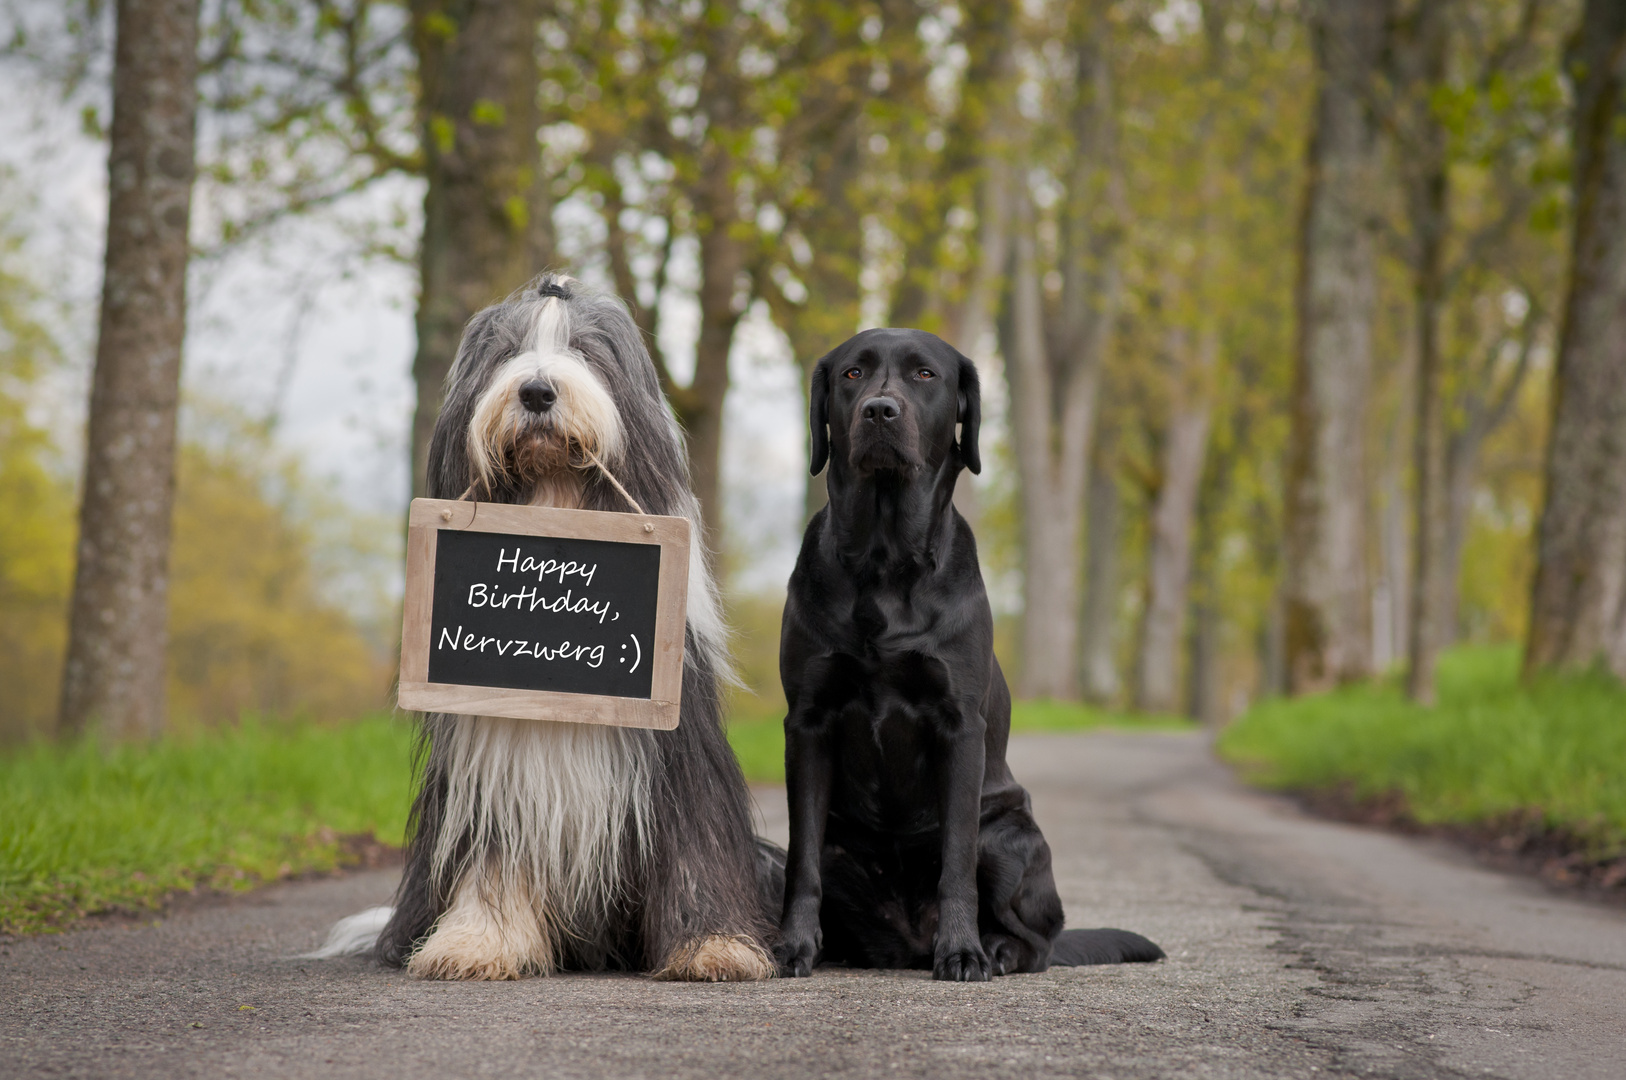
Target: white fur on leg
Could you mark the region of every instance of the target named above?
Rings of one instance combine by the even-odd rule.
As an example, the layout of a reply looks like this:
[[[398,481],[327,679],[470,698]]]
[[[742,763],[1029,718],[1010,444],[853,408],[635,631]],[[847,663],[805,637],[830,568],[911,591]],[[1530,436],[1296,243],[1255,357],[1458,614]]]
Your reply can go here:
[[[773,977],[776,971],[775,963],[762,948],[749,938],[735,935],[712,935],[696,939],[674,950],[667,962],[654,976],[658,979],[677,981],[754,981]]]
[[[501,874],[481,870],[466,874],[449,906],[421,947],[414,952],[407,963],[407,973],[418,978],[452,980],[511,980],[534,974],[549,974],[555,965],[552,935],[533,905],[529,890]]]
[[[300,955],[295,959],[327,959],[365,954],[373,949],[380,934],[392,916],[395,910],[387,905],[368,909],[340,920],[332,927],[324,944],[315,951]]]
[[[554,924],[578,933],[605,924],[604,912],[621,896],[626,855],[645,853],[651,834],[651,763],[655,749],[647,731],[599,725],[472,716],[451,716],[441,737],[448,785],[443,817],[431,864],[436,881],[455,885],[479,868],[487,881],[499,877],[531,898],[534,909],[547,912]]]

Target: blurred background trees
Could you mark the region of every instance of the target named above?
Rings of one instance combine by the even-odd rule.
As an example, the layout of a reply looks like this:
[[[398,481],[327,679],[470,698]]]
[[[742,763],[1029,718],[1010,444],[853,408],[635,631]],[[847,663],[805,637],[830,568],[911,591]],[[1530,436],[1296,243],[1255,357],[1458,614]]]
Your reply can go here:
[[[646,334],[689,453],[712,543],[727,555],[751,708],[774,708],[777,602],[752,525],[728,512],[730,485],[795,485],[786,543],[824,499],[820,482],[729,459],[731,406],[750,342],[769,334],[771,361],[799,385],[819,356],[865,325],[917,325],[942,334],[982,365],[989,407],[985,476],[961,479],[995,599],[1001,657],[1020,695],[1105,702],[1221,722],[1270,693],[1308,693],[1404,667],[1413,697],[1430,700],[1436,654],[1458,640],[1525,640],[1528,668],[1606,664],[1626,675],[1626,146],[1626,28],[1618,5],[1598,0],[1031,0],[773,0],[216,0],[202,5],[195,276],[262,238],[315,222],[353,258],[351,274],[406,267],[416,279],[415,418],[399,451],[416,481],[447,364],[466,316],[550,264],[625,296]],[[310,463],[278,438],[278,412],[194,394],[183,414],[168,653],[172,718],[211,723],[247,709],[337,717],[388,699],[394,573],[392,527],[323,496]],[[83,414],[38,403],[84,375],[48,282],[11,248],[0,284],[0,484],[27,512],[0,525],[0,664],[8,738],[47,729],[60,668]],[[112,11],[82,0],[66,21],[14,0],[7,63],[75,98],[106,83]],[[26,238],[26,168],[6,174],[11,235]]]

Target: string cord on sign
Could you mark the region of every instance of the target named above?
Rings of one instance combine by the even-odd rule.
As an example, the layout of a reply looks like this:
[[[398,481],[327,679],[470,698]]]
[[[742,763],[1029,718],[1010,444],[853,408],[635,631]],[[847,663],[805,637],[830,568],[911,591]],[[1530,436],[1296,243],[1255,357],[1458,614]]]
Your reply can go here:
[[[609,468],[586,446],[581,446],[582,451],[591,463],[596,467],[637,514],[646,515],[641,505],[622,484]],[[458,501],[467,500],[475,488],[472,482],[459,497]]]

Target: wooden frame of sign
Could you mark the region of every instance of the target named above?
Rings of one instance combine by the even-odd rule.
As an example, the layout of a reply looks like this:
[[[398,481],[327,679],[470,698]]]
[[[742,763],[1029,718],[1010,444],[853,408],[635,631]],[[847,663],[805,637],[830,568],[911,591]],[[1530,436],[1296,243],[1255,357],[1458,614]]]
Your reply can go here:
[[[408,710],[668,729],[678,727],[681,698],[690,539],[690,521],[676,517],[558,509],[483,502],[413,499],[409,515],[398,704]],[[548,542],[595,541],[608,543],[575,547],[629,557],[646,571],[655,567],[652,546],[659,549],[655,595],[615,593],[616,578],[599,580],[595,594],[576,596],[576,587],[594,587],[597,564],[521,554],[526,550],[546,551]],[[449,541],[448,546],[501,544],[503,538],[531,543],[531,547],[497,548],[501,574],[482,572],[492,564],[488,549],[479,556],[447,556],[437,577],[443,539],[460,534],[500,534]],[[541,631],[545,640],[532,641],[511,629],[520,610],[531,626],[551,612],[564,612],[562,625],[597,641],[589,646],[558,637],[562,631]],[[448,666],[475,665],[509,685],[482,685],[444,677]],[[508,631],[456,623],[448,603],[484,622],[501,621]],[[562,680],[577,690],[525,688],[530,683]],[[624,633],[614,625],[625,613],[642,634]],[[442,681],[431,681],[431,666],[438,666]],[[455,568],[462,572],[455,587],[448,584]],[[603,684],[616,692],[592,692]]]

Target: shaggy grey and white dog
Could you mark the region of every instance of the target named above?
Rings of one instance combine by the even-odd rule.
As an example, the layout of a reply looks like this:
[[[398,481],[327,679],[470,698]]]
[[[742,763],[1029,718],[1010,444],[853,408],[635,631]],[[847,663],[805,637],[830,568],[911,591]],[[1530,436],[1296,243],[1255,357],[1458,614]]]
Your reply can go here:
[[[727,675],[724,633],[702,542],[698,503],[690,491],[682,439],[635,324],[621,303],[560,275],[545,276],[469,321],[451,373],[429,453],[428,487],[433,497],[625,512],[629,494],[646,513],[687,517],[694,523],[680,725],[669,731],[442,714],[425,715],[420,736],[423,778],[413,809],[406,869],[392,908],[375,909],[339,923],[318,956],[367,952],[424,979],[508,979],[563,970],[629,969],[674,979],[745,980],[772,976],[770,917],[782,864],[752,837],[748,791],[721,727],[719,678]]]

